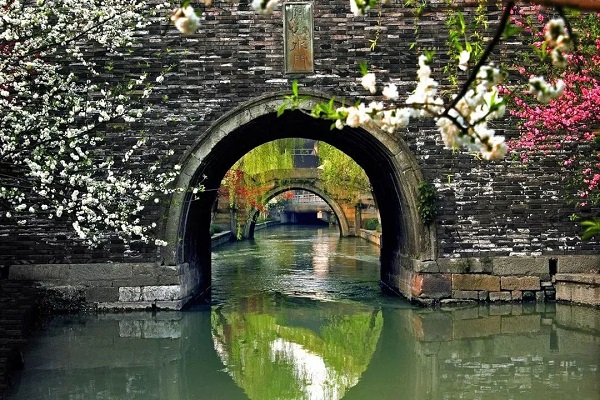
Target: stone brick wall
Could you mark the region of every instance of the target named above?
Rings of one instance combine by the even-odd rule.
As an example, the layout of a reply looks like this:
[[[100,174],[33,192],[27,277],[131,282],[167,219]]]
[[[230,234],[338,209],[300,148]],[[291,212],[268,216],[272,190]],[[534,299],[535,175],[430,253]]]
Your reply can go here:
[[[151,137],[152,151],[132,159],[127,168],[143,168],[172,148],[176,154],[168,158],[167,169],[176,164],[213,122],[227,112],[260,95],[289,89],[293,79],[297,79],[302,88],[346,99],[347,103],[369,98],[358,82],[358,62],[365,59],[374,72],[387,73],[403,91],[413,90],[418,53],[409,47],[416,41],[416,49],[436,49],[435,74],[447,63],[445,41],[447,11],[443,2],[429,6],[422,17],[420,33],[415,37],[415,22],[413,14],[397,2],[383,10],[380,39],[374,52],[368,48],[378,29],[376,12],[360,18],[351,18],[346,0],[333,0],[315,3],[314,32],[315,74],[292,76],[283,74],[283,25],[280,11],[271,16],[254,15],[246,2],[208,11],[204,16],[202,27],[195,35],[181,36],[170,26],[163,35],[165,21],[157,22],[140,35],[140,46],[134,54],[110,60],[100,53],[97,59],[99,64],[112,62],[114,68],[99,79],[115,79],[137,73],[141,63],[150,65],[150,73],[156,74],[168,66],[174,66],[148,101],[151,110],[143,120],[122,131],[111,125],[107,127],[107,153],[123,151],[122,145],[143,130]],[[456,154],[444,149],[434,125],[423,122],[399,133],[409,144],[426,179],[435,183],[441,196],[441,211],[436,227],[440,258],[527,256],[583,254],[597,255],[600,247],[599,241],[581,241],[578,235],[581,229],[567,218],[575,210],[565,202],[565,188],[554,158],[524,166],[515,161],[484,162],[466,154]],[[117,241],[90,250],[73,238],[68,221],[38,221],[22,227],[0,219],[0,265],[22,264],[125,263],[154,262],[160,259],[154,247],[137,242],[125,246]],[[494,127],[509,137],[515,137],[515,123],[506,118]],[[161,222],[164,211],[158,207],[149,207],[145,219]],[[493,56],[509,56],[514,46],[503,46]],[[499,11],[490,7],[493,20]]]

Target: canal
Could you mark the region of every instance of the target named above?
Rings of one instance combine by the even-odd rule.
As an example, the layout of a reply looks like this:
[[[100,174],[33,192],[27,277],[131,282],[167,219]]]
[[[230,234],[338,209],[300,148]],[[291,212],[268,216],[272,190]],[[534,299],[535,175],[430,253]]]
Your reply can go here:
[[[359,238],[340,238],[338,232],[328,228],[281,226],[257,232],[255,240],[228,244],[213,252],[212,303],[182,312],[99,314],[56,318],[30,343],[24,355],[25,367],[19,382],[9,394],[9,399],[263,399],[528,399],[600,399],[600,310],[588,307],[535,303],[517,304],[465,305],[430,309],[418,308],[400,298],[383,294],[379,286],[378,248]]]

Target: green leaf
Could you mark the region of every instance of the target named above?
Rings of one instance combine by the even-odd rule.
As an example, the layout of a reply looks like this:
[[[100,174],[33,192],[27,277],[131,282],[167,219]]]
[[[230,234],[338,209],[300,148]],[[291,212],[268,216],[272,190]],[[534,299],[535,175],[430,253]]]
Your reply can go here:
[[[285,102],[278,108],[277,113],[277,117],[279,117],[286,111],[287,107],[287,102]]]
[[[509,22],[505,25],[503,32],[503,36],[505,40],[519,33],[522,29],[519,27]]]
[[[461,33],[465,34],[464,33],[466,29],[466,26],[464,17],[463,13],[459,11],[457,14],[458,14],[459,24]]]
[[[433,59],[434,53],[435,55],[435,50],[424,50],[424,52],[423,52],[426,57],[427,61],[427,63],[431,63]]]
[[[360,72],[363,76],[368,74],[368,66],[366,61],[362,60],[359,63]]]
[[[583,227],[587,227],[586,228],[583,232],[582,237],[583,240],[588,240],[593,237],[596,236],[600,236],[600,220],[593,221],[589,220],[585,220],[587,221],[583,221],[579,224]]]
[[[292,92],[294,96],[295,97],[297,98],[299,94],[298,83],[298,82],[295,78],[294,81],[292,83]]]

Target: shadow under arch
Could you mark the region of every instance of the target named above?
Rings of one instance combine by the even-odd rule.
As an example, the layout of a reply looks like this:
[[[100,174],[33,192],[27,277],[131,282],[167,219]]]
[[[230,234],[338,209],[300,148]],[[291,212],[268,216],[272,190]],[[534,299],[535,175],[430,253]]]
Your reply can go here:
[[[326,202],[328,206],[332,209],[338,220],[340,233],[341,237],[346,237],[350,235],[349,230],[349,225],[347,217],[339,203],[336,201],[324,191],[312,185],[291,182],[285,185],[276,187],[265,193],[262,197],[264,204],[277,195],[290,190],[302,190],[310,192],[318,196]],[[252,210],[249,216],[249,219],[244,234],[248,238],[253,238],[257,218],[259,213],[258,210]]]
[[[175,193],[170,201],[160,235],[168,244],[162,251],[163,264],[179,266],[184,294],[196,295],[210,288],[211,252],[211,239],[209,231],[211,211],[221,180],[236,161],[253,148],[272,140],[296,137],[324,141],[344,152],[363,168],[371,183],[382,221],[382,237],[380,257],[382,282],[410,297],[410,283],[413,260],[434,260],[437,255],[436,224],[427,227],[421,222],[418,212],[418,185],[423,176],[416,159],[403,139],[374,128],[345,128],[341,130],[330,130],[331,122],[316,119],[299,110],[287,111],[277,118],[277,110],[283,103],[286,91],[264,95],[243,104],[220,117],[202,134],[181,159],[181,173],[177,183],[178,187],[188,189],[202,183],[207,190],[192,196],[191,190]],[[310,98],[303,106],[307,111],[318,102],[329,100],[330,96],[320,93],[309,92],[301,94]]]

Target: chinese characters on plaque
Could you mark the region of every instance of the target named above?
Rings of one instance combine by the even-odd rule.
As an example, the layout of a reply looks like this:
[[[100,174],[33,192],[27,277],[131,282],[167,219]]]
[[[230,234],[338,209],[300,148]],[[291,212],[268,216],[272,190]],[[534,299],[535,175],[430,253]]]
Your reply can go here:
[[[286,2],[283,7],[284,29],[284,57],[285,73],[311,73],[314,71],[313,60],[313,6],[312,2]]]

